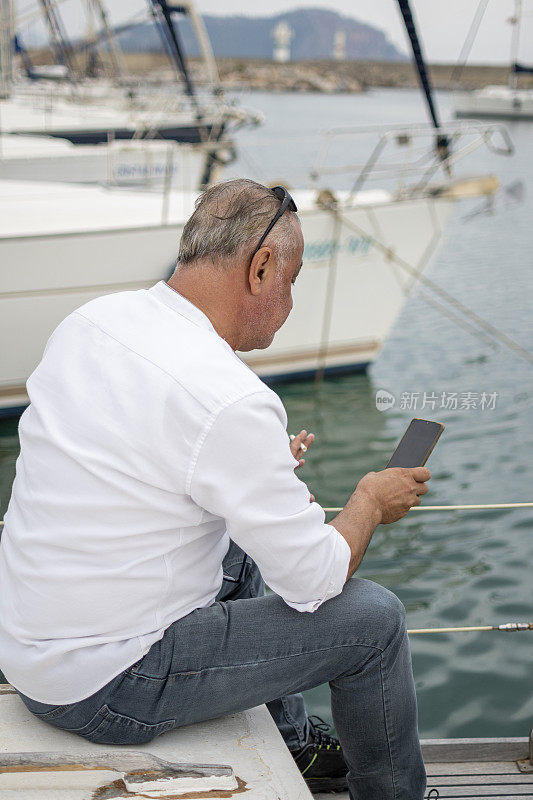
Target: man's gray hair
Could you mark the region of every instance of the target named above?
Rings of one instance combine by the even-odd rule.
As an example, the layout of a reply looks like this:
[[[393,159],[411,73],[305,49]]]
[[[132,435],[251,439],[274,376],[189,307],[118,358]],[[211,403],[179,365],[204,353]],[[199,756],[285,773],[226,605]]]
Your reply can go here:
[[[192,265],[196,260],[209,258],[214,264],[240,254],[248,248],[251,255],[280,206],[280,200],[268,187],[248,179],[236,179],[216,184],[209,188],[197,199],[194,212],[185,225],[181,237],[178,261],[179,265]],[[278,263],[283,266],[290,257],[294,246],[294,232],[290,218],[299,219],[295,213],[289,210],[277,221],[264,243],[274,247]]]

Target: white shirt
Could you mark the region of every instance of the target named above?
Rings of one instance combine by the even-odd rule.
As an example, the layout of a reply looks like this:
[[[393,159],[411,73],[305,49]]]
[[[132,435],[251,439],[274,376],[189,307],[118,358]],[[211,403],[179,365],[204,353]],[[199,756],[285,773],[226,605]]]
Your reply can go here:
[[[41,362],[27,382],[31,403],[20,419],[21,450],[0,548],[0,666],[9,681],[29,697],[49,704],[66,704],[88,697],[144,655],[173,621],[212,603],[222,584],[222,562],[231,538],[256,561],[267,584],[295,610],[311,612],[343,589],[350,558],[350,547],[334,527],[324,523],[324,513],[294,472],[297,461],[290,451],[286,428],[287,419],[281,400],[241,360],[215,330],[206,315],[162,281],[149,290],[118,293],[93,300],[67,317],[52,334]]]

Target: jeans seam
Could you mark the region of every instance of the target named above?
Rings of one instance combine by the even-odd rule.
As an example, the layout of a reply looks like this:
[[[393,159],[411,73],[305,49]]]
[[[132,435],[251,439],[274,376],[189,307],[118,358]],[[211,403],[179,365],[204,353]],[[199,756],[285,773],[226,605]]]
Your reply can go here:
[[[230,568],[234,566],[242,564],[243,559],[243,555],[235,560],[230,562],[226,562],[224,559],[223,565],[223,569],[226,571]],[[247,555],[246,560],[246,565],[250,567],[251,561],[250,559]]]
[[[215,670],[232,669],[254,666],[261,664],[266,664],[307,655],[339,649],[347,647],[362,646],[375,650],[383,654],[383,650],[376,646],[357,641],[340,645],[335,645],[331,647],[321,648],[309,651],[304,651],[285,656],[281,656],[268,659],[259,660],[237,664],[224,665],[224,664],[201,668],[197,670],[185,670],[178,672],[170,673],[160,678],[159,677],[147,676],[137,672],[128,673],[133,677],[142,678],[155,681],[164,681],[176,676],[184,675],[191,676]]]
[[[286,697],[282,696],[280,699],[284,710],[284,714],[287,721],[294,729],[297,735],[300,746],[304,747],[306,743],[303,730],[298,722],[289,711],[288,705]]]
[[[397,789],[397,785],[395,773],[391,739],[389,729],[391,728],[387,700],[387,693],[385,688],[385,684],[383,666],[383,653],[380,660],[380,674],[382,693],[382,698],[384,714],[385,732],[391,768],[391,778],[394,798],[398,797]]]

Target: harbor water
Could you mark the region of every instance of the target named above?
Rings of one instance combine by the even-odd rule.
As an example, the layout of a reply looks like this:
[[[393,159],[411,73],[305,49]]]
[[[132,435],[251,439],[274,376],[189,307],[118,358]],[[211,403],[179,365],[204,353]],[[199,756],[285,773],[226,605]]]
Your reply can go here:
[[[300,474],[323,507],[341,506],[366,472],[383,468],[411,417],[440,420],[447,427],[428,462],[433,477],[423,505],[533,501],[533,365],[510,348],[474,334],[442,311],[431,291],[413,291],[379,357],[368,373],[275,386],[287,408],[290,433],[305,428],[316,433],[316,441]],[[402,522],[377,528],[358,573],[396,592],[406,607],[409,628],[498,624],[510,621],[532,621],[533,508],[502,511],[411,512]],[[514,156],[503,159],[481,150],[457,170],[459,174],[494,173],[503,185],[491,211],[481,198],[457,205],[447,230],[444,244],[429,274],[434,281],[525,348],[533,350],[532,309],[533,279],[533,122],[507,124],[516,149]],[[482,632],[412,636],[411,641],[422,737],[526,736],[533,722],[532,660],[533,633]],[[240,176],[304,187],[319,144],[318,132],[325,127],[425,121],[421,95],[411,90],[378,90],[362,95],[293,95],[249,93],[240,100],[264,112],[267,121],[261,130],[244,130],[237,135],[239,160],[227,169],[226,177]],[[0,516],[6,510],[18,451],[17,420],[1,420],[0,425]],[[309,711],[330,720],[328,686],[307,693]],[[359,144],[345,140],[345,162],[360,159]],[[443,118],[450,118],[451,97],[443,92],[437,97]],[[336,175],[331,188],[350,184]],[[387,403],[375,402],[379,390]]]

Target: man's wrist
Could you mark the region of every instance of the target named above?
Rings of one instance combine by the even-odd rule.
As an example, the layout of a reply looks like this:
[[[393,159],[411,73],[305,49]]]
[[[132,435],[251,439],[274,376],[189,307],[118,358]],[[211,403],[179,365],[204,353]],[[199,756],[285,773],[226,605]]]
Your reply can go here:
[[[364,513],[369,516],[375,529],[382,521],[382,510],[381,505],[375,496],[363,488],[358,487],[350,499],[347,505],[348,506],[353,502],[358,514]]]
[[[351,550],[352,556],[348,573],[348,579],[355,572],[363,557],[369,542],[376,527],[382,522],[382,512],[380,506],[374,497],[370,493],[356,491],[352,496],[344,508],[330,523],[346,540]]]

